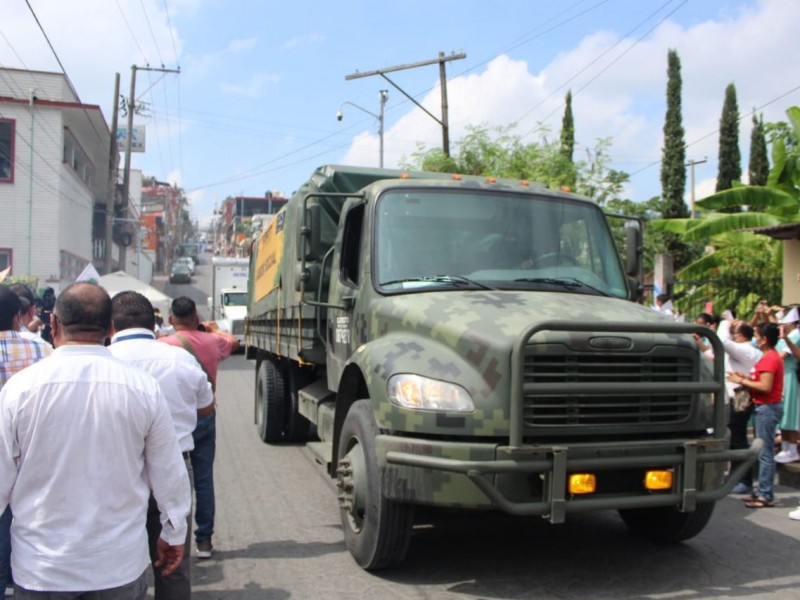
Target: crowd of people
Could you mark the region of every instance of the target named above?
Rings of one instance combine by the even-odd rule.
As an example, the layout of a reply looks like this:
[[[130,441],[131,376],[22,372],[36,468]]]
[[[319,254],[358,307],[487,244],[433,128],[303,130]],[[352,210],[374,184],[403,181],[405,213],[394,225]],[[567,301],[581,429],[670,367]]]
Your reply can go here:
[[[749,448],[749,431],[764,442],[757,464],[758,480],[754,482],[752,472],[747,472],[731,491],[744,496],[744,504],[749,508],[766,508],[775,506],[773,483],[777,463],[785,464],[800,461],[798,450],[798,432],[800,428],[800,391],[798,362],[800,358],[800,305],[772,306],[765,300],[760,300],[752,314],[743,319],[737,318],[733,311],[727,309],[719,316],[706,311],[695,316],[695,324],[713,330],[722,342],[725,354],[726,394],[729,404],[729,423],[731,449]],[[678,319],[682,316],[673,306],[668,296],[660,295],[654,302],[654,310]],[[703,336],[695,335],[696,343],[701,351],[713,358],[713,348]],[[800,521],[800,506],[789,513],[791,519]]]
[[[22,598],[146,598],[148,568],[153,567],[156,600],[187,600],[191,597],[190,556],[193,505],[197,558],[212,557],[215,508],[213,473],[216,438],[216,385],[218,364],[239,348],[236,338],[200,320],[195,303],[186,296],[173,300],[167,323],[146,297],[130,290],[111,297],[97,284],[82,282],[67,286],[49,305],[46,331],[40,304],[25,285],[0,286],[0,505],[5,509],[0,518],[0,589]],[[729,309],[720,316],[701,312],[694,323],[715,332],[724,347],[731,448],[748,448],[751,429],[764,443],[758,460],[757,479],[748,471],[733,489],[750,509],[774,507],[775,464],[800,461],[797,444],[800,425],[798,366],[800,355],[800,306],[775,307],[761,301],[750,319],[738,319]],[[699,351],[713,356],[714,347],[704,335],[694,335]],[[673,315],[668,296],[658,297],[654,309]],[[791,519],[800,520],[800,507],[789,513]]]
[[[156,600],[188,600],[191,596],[189,555],[194,487],[197,558],[211,558],[214,515],[213,465],[215,452],[216,377],[218,364],[236,350],[240,342],[211,323],[201,323],[195,304],[188,296],[173,300],[167,326],[147,298],[136,292],[122,292],[111,299],[102,286],[83,282],[66,287],[52,304],[48,321],[52,343],[42,337],[44,324],[31,308],[37,303],[27,286],[0,286],[0,506],[6,507],[0,519],[0,589],[19,598],[146,598],[147,571],[152,563]]]

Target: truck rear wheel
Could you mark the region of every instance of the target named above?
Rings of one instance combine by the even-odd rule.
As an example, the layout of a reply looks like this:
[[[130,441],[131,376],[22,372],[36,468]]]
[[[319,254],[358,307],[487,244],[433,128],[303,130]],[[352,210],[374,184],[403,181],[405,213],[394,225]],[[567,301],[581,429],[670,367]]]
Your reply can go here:
[[[256,419],[259,436],[264,443],[273,443],[281,441],[283,432],[285,393],[285,380],[278,366],[269,360],[263,360],[259,369],[256,386]]]
[[[382,492],[382,476],[377,463],[375,448],[375,438],[379,432],[370,400],[359,400],[351,406],[344,421],[339,440],[337,461],[337,485],[340,489],[339,504],[346,544],[351,554],[359,565],[366,570],[377,570],[395,566],[404,560],[409,545],[413,524],[413,505],[387,499]]]
[[[625,509],[619,510],[619,514],[631,532],[640,537],[659,542],[679,542],[687,540],[699,534],[709,522],[714,510],[715,502],[697,504],[696,510],[691,512],[681,512],[671,507],[662,507],[638,509]]]

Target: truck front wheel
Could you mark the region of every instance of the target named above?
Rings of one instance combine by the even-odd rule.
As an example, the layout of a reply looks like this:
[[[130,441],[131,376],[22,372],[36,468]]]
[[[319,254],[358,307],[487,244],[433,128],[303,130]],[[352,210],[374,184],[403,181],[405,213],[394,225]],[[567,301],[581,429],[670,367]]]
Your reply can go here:
[[[358,564],[366,570],[376,570],[397,565],[404,559],[409,545],[413,524],[413,505],[387,499],[382,492],[382,476],[377,463],[375,448],[375,438],[379,432],[373,413],[372,405],[369,400],[359,400],[351,406],[343,424],[339,440],[337,470],[337,485],[340,490],[339,500],[340,512],[347,547]]]
[[[671,507],[662,507],[638,509],[625,509],[619,510],[619,514],[631,532],[639,537],[660,542],[680,542],[692,538],[701,532],[709,522],[714,510],[715,502],[697,504],[696,510],[691,512],[681,512]]]
[[[283,430],[284,414],[285,382],[284,377],[279,368],[271,360],[262,360],[259,370],[256,385],[255,397],[256,407],[256,419],[259,436],[264,443],[275,443],[281,441]]]

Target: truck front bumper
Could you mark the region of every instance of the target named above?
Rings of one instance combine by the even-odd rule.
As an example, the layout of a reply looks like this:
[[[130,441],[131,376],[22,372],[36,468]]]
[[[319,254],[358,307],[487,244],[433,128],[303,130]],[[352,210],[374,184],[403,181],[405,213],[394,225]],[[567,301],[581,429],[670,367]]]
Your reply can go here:
[[[384,470],[383,484],[385,496],[400,501],[451,507],[476,508],[494,508],[516,515],[540,515],[555,523],[564,522],[567,513],[600,510],[671,506],[683,511],[692,511],[700,503],[712,502],[726,496],[756,459],[762,446],[762,440],[756,440],[748,450],[729,450],[727,440],[712,438],[697,440],[673,440],[561,446],[528,446],[514,447],[488,444],[441,442],[382,435],[376,438],[378,460]],[[569,495],[567,482],[569,475],[575,473],[591,473],[597,475],[597,493],[583,495]],[[673,471],[673,489],[653,492],[644,488],[644,472],[654,469]]]

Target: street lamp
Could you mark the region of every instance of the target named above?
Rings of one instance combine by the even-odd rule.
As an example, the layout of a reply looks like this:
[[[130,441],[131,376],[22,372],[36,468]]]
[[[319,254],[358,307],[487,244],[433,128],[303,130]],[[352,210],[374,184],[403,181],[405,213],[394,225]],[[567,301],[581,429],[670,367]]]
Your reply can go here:
[[[366,109],[358,105],[348,101],[342,102],[336,115],[338,121],[343,120],[343,114],[342,107],[346,105],[352,106],[370,115],[378,120],[379,126],[379,164],[382,169],[384,165],[384,108],[388,98],[388,90],[380,90],[379,95],[380,107],[379,114],[377,115]]]

